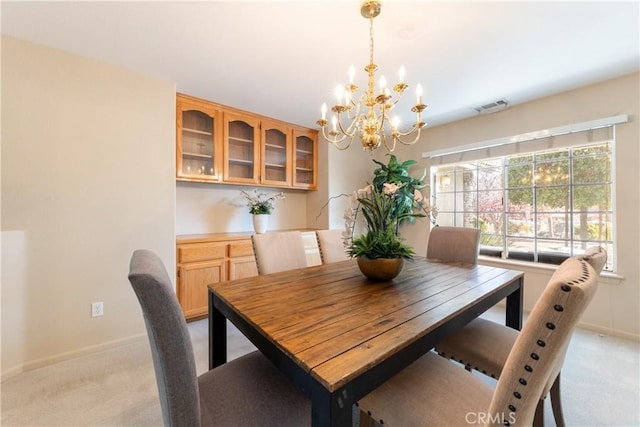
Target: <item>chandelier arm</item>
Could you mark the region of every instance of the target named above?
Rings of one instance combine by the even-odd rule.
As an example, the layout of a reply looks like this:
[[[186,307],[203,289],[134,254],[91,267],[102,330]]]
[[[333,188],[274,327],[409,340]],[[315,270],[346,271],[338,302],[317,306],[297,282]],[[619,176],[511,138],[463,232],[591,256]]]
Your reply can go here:
[[[405,133],[399,133],[395,134],[394,140],[398,141],[399,142],[404,145],[412,145],[416,143],[419,139],[421,134],[421,127],[418,127],[414,125],[411,130]],[[410,141],[405,141],[400,137],[404,136],[408,136],[417,131],[416,136]]]
[[[349,138],[345,144],[340,144],[345,140],[348,136],[343,134],[341,138],[336,138],[336,136],[331,137],[331,131],[329,136],[327,135],[325,130],[326,126],[322,126],[322,134],[324,138],[338,149],[342,151],[348,149],[353,141],[353,137]]]

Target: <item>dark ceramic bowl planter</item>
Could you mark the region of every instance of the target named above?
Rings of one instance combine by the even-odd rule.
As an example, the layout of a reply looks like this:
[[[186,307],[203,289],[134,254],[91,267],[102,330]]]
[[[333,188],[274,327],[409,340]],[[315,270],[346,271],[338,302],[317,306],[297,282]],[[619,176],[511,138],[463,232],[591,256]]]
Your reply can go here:
[[[400,258],[385,258],[371,259],[364,255],[356,258],[360,271],[368,278],[375,281],[388,281],[396,277],[402,270],[404,263],[404,259]]]

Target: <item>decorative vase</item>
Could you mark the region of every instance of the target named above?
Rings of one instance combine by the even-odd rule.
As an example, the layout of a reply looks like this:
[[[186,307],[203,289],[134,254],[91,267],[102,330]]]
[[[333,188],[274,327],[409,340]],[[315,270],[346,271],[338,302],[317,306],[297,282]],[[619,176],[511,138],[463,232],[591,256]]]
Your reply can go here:
[[[361,256],[357,258],[357,263],[360,270],[365,276],[374,281],[388,281],[396,277],[402,270],[404,263],[404,259],[400,258],[385,258],[371,259],[365,256]]]
[[[253,215],[253,223],[254,229],[256,234],[261,234],[266,232],[267,230],[269,218],[269,214],[257,214]]]

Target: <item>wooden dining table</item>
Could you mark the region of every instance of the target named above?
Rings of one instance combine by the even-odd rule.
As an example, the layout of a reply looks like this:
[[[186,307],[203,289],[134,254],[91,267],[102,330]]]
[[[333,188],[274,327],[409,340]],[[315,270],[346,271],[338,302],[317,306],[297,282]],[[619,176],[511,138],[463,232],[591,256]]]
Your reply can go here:
[[[351,260],[219,283],[209,285],[209,361],[210,369],[227,362],[226,321],[230,320],[248,339],[309,397],[312,403],[312,426],[351,426],[354,403],[434,347],[438,341],[456,331],[506,297],[506,325],[520,330],[522,323],[523,272],[481,265],[444,264],[417,258],[412,262],[407,262],[399,276],[389,282],[373,282],[361,274],[355,260]]]

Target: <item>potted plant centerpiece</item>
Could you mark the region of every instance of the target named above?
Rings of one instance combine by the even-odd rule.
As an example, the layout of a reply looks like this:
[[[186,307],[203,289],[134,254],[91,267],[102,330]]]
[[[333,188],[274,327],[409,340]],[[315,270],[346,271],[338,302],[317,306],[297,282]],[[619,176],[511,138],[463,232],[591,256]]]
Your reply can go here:
[[[361,271],[372,280],[389,280],[398,275],[404,264],[404,260],[413,260],[414,250],[404,242],[399,233],[399,225],[403,222],[414,222],[417,217],[428,217],[433,224],[437,215],[437,208],[431,206],[420,190],[428,186],[423,182],[427,171],[419,178],[411,177],[407,169],[416,162],[412,159],[399,164],[395,155],[391,155],[387,166],[374,160],[380,167],[374,171],[373,183],[355,192],[350,198],[350,202],[345,215],[345,245],[348,255],[356,258]],[[357,220],[360,214],[364,218],[365,230],[361,235],[354,237]]]
[[[269,216],[272,212],[274,208],[274,202],[280,199],[285,199],[285,194],[281,192],[270,195],[264,192],[259,192],[255,189],[250,193],[241,190],[241,196],[246,202],[253,220],[254,229],[257,234],[265,233],[267,229]]]

